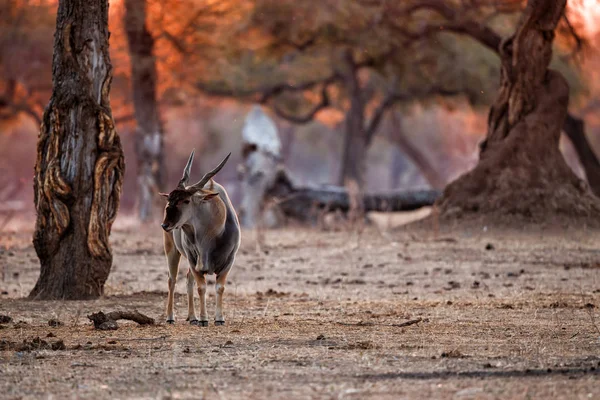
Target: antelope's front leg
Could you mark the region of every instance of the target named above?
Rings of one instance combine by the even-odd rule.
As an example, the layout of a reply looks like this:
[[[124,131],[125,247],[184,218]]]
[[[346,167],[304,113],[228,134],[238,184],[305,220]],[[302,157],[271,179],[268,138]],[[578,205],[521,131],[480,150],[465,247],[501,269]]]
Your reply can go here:
[[[188,270],[186,277],[187,279],[187,284],[188,306],[188,315],[187,320],[192,324],[198,321],[195,314],[194,297],[193,293],[194,289],[194,277],[190,267]]]
[[[192,273],[197,285],[198,294],[200,299],[200,320],[195,322],[194,324],[202,326],[208,326],[208,315],[206,305],[206,290],[207,286],[206,281],[205,274],[201,272],[197,272],[195,269],[191,268]]]
[[[175,248],[171,234],[164,234],[164,244],[167,261],[169,269],[168,282],[168,295],[166,313],[166,319],[167,323],[174,323],[174,292],[178,274],[180,258],[181,256],[179,252]]]
[[[223,311],[223,294],[225,290],[226,279],[227,277],[227,273],[223,273],[225,274],[218,275],[216,281],[215,287],[216,295],[216,304],[215,321],[215,325],[219,326],[225,324],[225,322],[222,311]]]

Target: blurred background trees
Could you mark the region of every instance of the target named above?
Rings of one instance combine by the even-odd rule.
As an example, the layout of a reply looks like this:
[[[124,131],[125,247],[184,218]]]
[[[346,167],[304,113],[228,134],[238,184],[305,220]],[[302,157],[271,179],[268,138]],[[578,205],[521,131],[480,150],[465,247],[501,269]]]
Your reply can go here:
[[[147,0],[125,0],[125,6],[124,25],[126,32],[131,68],[131,86],[135,119],[137,126],[135,134],[135,150],[137,165],[137,172],[139,217],[141,221],[146,221],[152,217],[152,200],[156,192],[163,189],[165,183],[163,178],[164,174],[163,131],[160,112],[157,101],[157,76],[156,61],[154,55],[155,40],[149,30],[147,20]]]
[[[51,89],[51,70],[53,42],[56,14],[56,5],[45,2],[32,2],[2,1],[0,7],[0,123],[6,123],[23,114],[39,125],[44,107],[50,95]]]
[[[477,163],[479,143],[486,130],[486,108],[494,101],[500,79],[500,60],[495,50],[498,40],[514,32],[524,1],[414,0],[399,3],[374,0],[296,2],[289,0],[216,1],[126,0],[110,2],[111,51],[114,75],[111,103],[128,162],[122,205],[124,210],[136,209],[143,220],[152,212],[147,199],[154,186],[169,185],[169,177],[177,176],[191,147],[204,156],[195,168],[214,163],[227,150],[240,157],[241,128],[251,103],[261,103],[279,127],[293,133],[293,140],[282,139],[287,150],[286,165],[300,184],[342,184],[352,179],[365,191],[399,188],[444,187],[448,182]],[[0,3],[0,168],[5,176],[30,177],[37,126],[50,93],[51,52],[57,2],[51,0],[13,0]],[[558,26],[553,65],[567,77],[572,91],[568,122],[571,141],[561,140],[561,148],[570,166],[580,176],[588,175],[593,188],[600,184],[593,180],[600,168],[593,151],[598,146],[598,121],[593,114],[597,106],[597,32],[593,15],[600,15],[596,2],[572,0]],[[234,162],[224,170],[221,180],[236,182]],[[234,187],[231,194],[235,202],[241,197]],[[30,193],[20,195],[28,203]],[[587,125],[578,124],[583,117]]]

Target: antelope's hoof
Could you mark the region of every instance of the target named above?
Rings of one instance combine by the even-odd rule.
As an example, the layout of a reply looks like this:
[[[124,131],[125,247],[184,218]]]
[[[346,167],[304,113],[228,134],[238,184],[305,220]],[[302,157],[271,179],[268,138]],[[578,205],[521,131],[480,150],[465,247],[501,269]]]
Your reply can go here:
[[[208,325],[208,321],[193,320],[189,322],[191,325],[207,327]]]
[[[221,326],[225,325],[225,321],[215,321],[215,326]]]
[[[172,319],[167,319],[166,322],[168,324],[174,324],[175,321]]]

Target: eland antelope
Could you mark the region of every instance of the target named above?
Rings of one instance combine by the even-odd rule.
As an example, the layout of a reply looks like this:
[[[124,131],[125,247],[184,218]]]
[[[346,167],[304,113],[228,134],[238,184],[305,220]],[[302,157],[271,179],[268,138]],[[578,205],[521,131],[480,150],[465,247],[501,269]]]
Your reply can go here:
[[[159,193],[167,199],[162,226],[165,252],[169,269],[167,306],[166,315],[168,323],[174,323],[174,291],[177,279],[180,259],[182,255],[188,260],[187,284],[188,306],[188,321],[194,325],[208,326],[208,317],[206,305],[206,274],[216,274],[216,302],[215,325],[224,325],[222,302],[227,276],[234,262],[235,256],[240,244],[240,229],[237,216],[225,189],[212,179],[226,163],[230,154],[214,169],[203,176],[199,182],[188,186],[190,170],[194,156],[193,150],[184,169],[183,175],[177,187],[168,194]],[[200,302],[200,318],[196,318],[193,295],[194,281],[197,285]]]

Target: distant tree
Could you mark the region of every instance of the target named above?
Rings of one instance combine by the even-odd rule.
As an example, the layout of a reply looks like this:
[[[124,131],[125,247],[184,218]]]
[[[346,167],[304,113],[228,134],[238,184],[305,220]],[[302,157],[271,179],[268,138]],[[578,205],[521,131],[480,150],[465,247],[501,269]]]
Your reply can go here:
[[[154,50],[155,41],[149,29],[147,22],[147,0],[125,0],[125,10],[124,25],[127,36],[131,68],[131,83],[133,95],[134,113],[137,124],[135,142],[135,147],[137,166],[138,200],[138,208],[140,221],[147,221],[152,217],[153,199],[156,194],[164,186],[164,176],[163,131],[157,99],[157,71]]]
[[[488,50],[502,56],[500,45],[503,39],[501,35],[510,33],[506,28],[512,26],[505,18],[494,24],[492,19],[484,17],[477,9],[466,4],[461,7],[444,0],[416,0],[411,3],[386,3],[383,14],[391,21],[401,20],[408,15],[418,20],[424,15],[429,18],[429,22],[420,26],[417,30],[410,33],[411,36],[429,36],[440,37],[456,35],[471,38],[484,47],[483,54]],[[575,148],[580,162],[584,168],[588,182],[595,195],[600,196],[600,161],[591,147],[585,135],[585,122],[569,111],[564,122],[563,130]],[[586,40],[580,36],[563,12],[561,19],[557,23],[556,32],[561,38],[570,52],[581,50]],[[555,57],[552,61],[552,67],[558,69],[568,79],[572,93],[583,90],[583,85],[575,75],[572,67],[565,63],[564,58]],[[497,12],[510,15],[516,10],[520,10],[525,1],[521,0],[504,0],[484,6],[493,13]],[[473,83],[461,75],[465,67],[465,63],[457,62],[452,75],[456,78],[472,85]],[[470,48],[468,57],[472,58],[482,54],[481,50]],[[407,33],[406,27],[400,24],[396,24],[403,34]],[[484,89],[486,93],[493,93],[495,88]],[[368,3],[372,0],[360,0]],[[471,92],[470,96],[478,94]],[[494,81],[488,78],[488,82]]]
[[[492,48],[497,48],[501,57],[501,83],[498,95],[489,112],[487,136],[481,146],[479,162],[475,168],[447,186],[438,204],[442,217],[453,218],[471,215],[487,215],[504,219],[511,216],[545,221],[551,216],[581,217],[591,224],[598,224],[600,213],[600,200],[592,194],[584,183],[576,177],[566,163],[559,150],[559,141],[561,130],[565,122],[569,100],[569,86],[562,74],[548,67],[552,59],[555,31],[564,14],[567,0],[529,0],[514,34],[501,42],[493,32],[469,33],[480,38]],[[480,29],[475,24],[472,29]]]
[[[123,154],[119,137],[115,129],[109,98],[112,74],[108,40],[108,0],[60,0],[57,13],[52,74],[53,89],[51,98],[45,110],[39,136],[34,183],[34,192],[37,217],[33,242],[41,264],[40,276],[29,297],[35,299],[82,299],[100,297],[112,264],[112,255],[109,240],[110,231],[118,211],[124,170]]]

